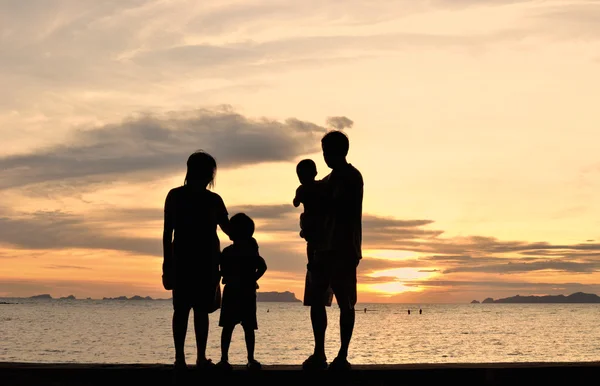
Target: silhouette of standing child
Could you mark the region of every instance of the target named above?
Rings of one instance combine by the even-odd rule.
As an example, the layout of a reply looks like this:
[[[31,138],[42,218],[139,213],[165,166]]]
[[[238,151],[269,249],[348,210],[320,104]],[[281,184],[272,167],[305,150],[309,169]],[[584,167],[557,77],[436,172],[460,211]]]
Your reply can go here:
[[[217,168],[216,160],[211,155],[199,150],[188,157],[187,164],[187,171],[183,186],[171,189],[166,197],[164,211],[163,250],[164,256],[162,281],[165,289],[173,291],[173,305],[174,311],[172,323],[175,349],[175,369],[187,369],[184,347],[190,310],[194,310],[194,326],[197,350],[197,366],[201,369],[215,365],[205,356],[209,326],[209,314],[220,308],[221,296],[219,281],[220,279],[218,266],[220,250],[220,243],[217,233],[217,225],[228,235],[229,223],[228,213],[221,197],[206,188],[213,187]]]
[[[296,189],[296,193],[293,202],[294,207],[299,207],[302,203],[304,211],[300,216],[300,237],[304,238],[307,243],[307,270],[304,300],[304,305],[310,306],[310,295],[308,291],[310,288],[312,263],[316,252],[323,242],[324,238],[326,214],[326,192],[323,183],[315,180],[317,173],[316,163],[309,159],[304,159],[297,164],[296,171],[298,177],[301,185]],[[331,306],[333,295],[332,291],[328,290],[325,295],[325,305]]]
[[[261,364],[254,359],[255,339],[255,330],[258,329],[256,311],[256,291],[258,287],[257,281],[263,276],[267,269],[266,261],[259,255],[259,247],[253,236],[255,225],[252,219],[243,213],[239,213],[230,218],[230,238],[234,243],[225,248],[221,254],[220,267],[224,287],[219,326],[223,327],[221,339],[221,361],[216,365],[222,369],[229,370],[233,367],[229,363],[228,354],[233,332],[236,325],[241,324],[244,331],[248,359],[247,368],[252,369],[261,369]]]

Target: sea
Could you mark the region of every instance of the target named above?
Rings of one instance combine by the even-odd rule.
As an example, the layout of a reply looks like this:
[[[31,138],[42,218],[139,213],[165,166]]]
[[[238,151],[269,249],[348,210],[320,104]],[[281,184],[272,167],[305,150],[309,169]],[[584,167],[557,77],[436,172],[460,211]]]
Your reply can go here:
[[[600,361],[600,304],[358,304],[356,312],[356,323],[349,356],[350,362],[356,364],[552,362],[587,362]],[[0,304],[0,362],[70,363],[130,363],[167,364],[174,362],[174,350],[171,327],[172,303],[168,300],[76,300],[0,299],[11,304]],[[312,351],[313,340],[308,308],[299,303],[280,303],[260,302],[258,306],[258,329],[256,333],[256,357],[262,364],[300,364]],[[327,355],[330,360],[335,357],[339,343],[339,310],[335,304],[328,310],[329,326],[326,338]],[[220,330],[217,312],[211,314],[207,356],[217,362],[220,356]],[[229,361],[234,364],[246,364],[246,354],[242,328],[238,327],[234,332]],[[193,313],[191,313],[186,348],[188,363],[195,363],[195,344],[193,332]]]

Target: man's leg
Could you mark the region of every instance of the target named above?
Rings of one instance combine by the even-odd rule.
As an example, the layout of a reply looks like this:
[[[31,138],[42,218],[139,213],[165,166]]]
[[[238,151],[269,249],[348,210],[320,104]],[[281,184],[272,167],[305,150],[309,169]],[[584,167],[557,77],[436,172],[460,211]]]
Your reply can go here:
[[[325,338],[327,326],[327,316],[326,309],[325,305],[318,303],[311,306],[310,315],[314,338],[314,350],[313,355],[316,357],[326,359],[325,348]]]
[[[357,300],[356,266],[350,266],[340,265],[332,278],[332,285],[340,310],[340,348],[336,360],[345,367],[349,366],[347,360],[349,347],[353,333],[355,322],[355,307]]]
[[[329,287],[329,277],[326,270],[322,265],[311,265],[311,269],[307,275],[307,289],[308,301],[304,304],[310,306],[310,314],[314,340],[314,350],[312,355],[303,363],[303,368],[319,369],[323,369],[327,366],[325,350],[325,338],[327,326],[327,319],[326,306],[324,301],[326,292]]]
[[[355,311],[353,307],[341,306],[340,309],[340,333],[341,343],[339,352],[338,357],[342,359],[347,359],[349,347],[352,336],[355,323]]]

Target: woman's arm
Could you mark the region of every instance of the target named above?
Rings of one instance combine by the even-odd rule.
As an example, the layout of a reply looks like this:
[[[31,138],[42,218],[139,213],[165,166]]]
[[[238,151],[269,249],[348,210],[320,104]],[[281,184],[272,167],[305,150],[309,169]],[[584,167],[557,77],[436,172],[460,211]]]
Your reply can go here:
[[[230,236],[230,224],[228,216],[226,216],[221,219],[220,220],[218,224],[221,230],[228,236]]]
[[[223,200],[219,195],[217,195],[218,199],[217,200],[217,223],[222,231],[228,236],[230,236],[230,228],[229,215]]]
[[[167,290],[172,290],[174,286],[173,253],[173,238],[174,222],[173,218],[174,216],[171,203],[172,199],[171,193],[168,194],[165,204],[163,234],[163,256],[164,256],[162,268],[163,273],[162,276],[163,287]]]
[[[163,250],[164,262],[169,261],[170,262],[173,257],[173,241],[174,219],[174,215],[172,206],[172,196],[170,192],[166,197],[164,212],[163,241]]]

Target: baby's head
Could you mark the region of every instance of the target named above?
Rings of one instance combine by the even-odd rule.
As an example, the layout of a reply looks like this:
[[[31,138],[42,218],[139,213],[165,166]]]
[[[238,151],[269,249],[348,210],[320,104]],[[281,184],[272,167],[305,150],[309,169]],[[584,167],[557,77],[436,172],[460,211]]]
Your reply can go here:
[[[254,221],[250,217],[243,213],[238,213],[231,217],[230,222],[230,238],[233,242],[246,240],[252,238],[255,228]]]
[[[305,184],[311,182],[313,182],[317,174],[317,170],[316,165],[311,159],[304,159],[297,164],[296,170],[299,180],[301,184]]]

